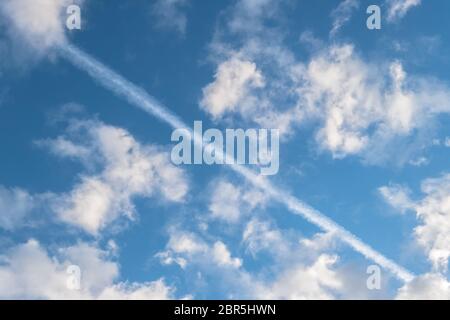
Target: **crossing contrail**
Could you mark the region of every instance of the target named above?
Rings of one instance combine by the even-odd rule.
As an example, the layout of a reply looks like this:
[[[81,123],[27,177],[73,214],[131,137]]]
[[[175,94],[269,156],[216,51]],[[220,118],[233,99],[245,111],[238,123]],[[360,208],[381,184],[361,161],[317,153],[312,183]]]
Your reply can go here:
[[[384,256],[334,221],[297,198],[286,191],[276,187],[264,177],[241,165],[230,164],[231,169],[241,175],[256,187],[262,190],[275,201],[281,203],[290,211],[301,216],[324,231],[331,233],[368,259],[383,267],[401,280],[408,282],[415,277],[411,272]],[[124,98],[131,104],[143,110],[169,125],[174,129],[190,127],[182,120],[149,94],[91,56],[69,43],[65,43],[56,47],[62,56],[78,68],[88,73],[98,83],[118,96]],[[191,134],[194,134],[194,143],[198,148],[202,142],[202,137],[198,137],[191,129]],[[229,154],[219,152],[218,156],[229,160]]]

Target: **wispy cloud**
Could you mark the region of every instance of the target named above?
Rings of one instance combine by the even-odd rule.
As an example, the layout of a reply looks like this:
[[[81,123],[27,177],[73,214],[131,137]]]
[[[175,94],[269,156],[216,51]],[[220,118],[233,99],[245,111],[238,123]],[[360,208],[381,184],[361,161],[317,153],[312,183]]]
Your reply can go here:
[[[388,21],[395,21],[405,16],[408,11],[415,7],[420,5],[421,4],[421,0],[386,0],[386,3],[388,7],[388,18],[387,16]]]
[[[248,188],[238,187],[226,180],[220,180],[216,181],[213,181],[210,185],[213,190],[209,205],[209,209],[212,219],[216,219],[228,222],[229,223],[238,223],[242,217],[253,210],[258,207],[260,208],[264,206],[266,201],[263,193],[257,189],[252,188],[246,189]]]
[[[330,33],[331,36],[335,36],[344,25],[351,19],[353,14],[361,7],[361,0],[342,0],[336,8],[332,11],[331,16],[333,19],[332,27]],[[421,5],[421,0],[385,0],[384,4],[387,8],[387,22],[393,22],[398,21],[406,15],[408,11],[417,6]]]
[[[358,9],[360,4],[359,0],[344,0],[333,10],[331,14],[333,21],[332,28],[329,34],[333,36],[342,28],[342,26],[349,21],[354,11]]]
[[[23,225],[25,221],[25,219],[30,220],[28,216],[36,206],[36,199],[25,190],[18,188],[14,188],[10,189],[0,185],[0,228],[7,230],[12,230]]]
[[[152,4],[152,15],[155,20],[155,25],[160,28],[171,30],[173,30],[183,35],[186,33],[187,23],[187,19],[186,14],[184,10],[187,6],[189,4],[189,0],[158,0]]]
[[[217,256],[212,251],[221,240],[205,231],[186,231],[185,228],[190,228],[194,226],[172,226],[169,231],[169,239],[165,250],[157,254],[162,264],[178,264],[182,269],[191,291],[197,298],[202,297],[201,293],[210,290],[217,292],[217,287],[222,288],[219,297],[231,298],[238,297],[252,299],[330,299],[366,297],[372,295],[365,287],[365,272],[349,274],[344,270],[337,254],[331,252],[337,249],[337,240],[332,234],[318,233],[310,238],[301,237],[297,230],[283,229],[278,228],[276,224],[263,218],[253,218],[244,227],[242,231],[242,243],[245,248],[245,252],[240,259],[232,257],[239,256],[240,246],[234,246],[234,251],[223,243],[223,263],[217,260]],[[248,253],[256,262],[267,256],[271,258],[264,264],[250,267],[243,262],[249,261]],[[210,278],[215,279],[212,284],[204,280]],[[257,214],[258,210],[254,210],[252,214]],[[360,284],[355,286],[352,282]]]

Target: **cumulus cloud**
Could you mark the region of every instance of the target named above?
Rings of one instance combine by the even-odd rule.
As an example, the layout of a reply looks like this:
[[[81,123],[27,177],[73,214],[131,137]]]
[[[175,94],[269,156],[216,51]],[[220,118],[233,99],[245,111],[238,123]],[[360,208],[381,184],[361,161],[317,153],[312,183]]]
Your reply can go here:
[[[210,290],[223,292],[223,297],[229,298],[252,299],[335,299],[347,297],[368,297],[371,293],[365,288],[366,274],[362,268],[359,273],[344,271],[341,266],[337,255],[329,252],[336,249],[336,239],[330,234],[319,233],[310,238],[305,238],[293,231],[279,229],[273,222],[259,218],[253,218],[247,223],[242,231],[242,242],[238,247],[244,246],[246,252],[240,257],[237,248],[233,249],[203,230],[199,233],[174,227],[169,231],[169,239],[165,250],[156,255],[164,265],[177,264],[182,268],[185,279],[189,281],[192,292],[196,294],[197,289],[203,292]],[[263,264],[252,264],[246,265],[243,261],[259,261],[263,257],[268,260]],[[247,252],[252,256],[246,257]]]
[[[421,0],[386,0],[386,3],[388,7],[388,19],[389,21],[393,21],[401,18],[404,17],[409,10],[421,4]]]
[[[263,268],[264,273],[253,272],[247,277],[252,289],[250,297],[260,299],[356,299],[366,299],[375,295],[369,291],[366,286],[366,274],[363,267],[349,266],[344,268],[339,260],[339,256],[335,252],[337,248],[338,240],[330,233],[317,233],[309,238],[302,237],[297,234],[293,234],[287,230],[282,230],[272,223],[259,219],[251,219],[243,233],[243,242],[251,249],[251,253],[254,258],[258,258],[261,254],[268,253],[272,258],[270,265],[270,272]],[[381,297],[386,293],[379,292]]]
[[[12,29],[16,34],[23,38],[31,45],[36,48],[45,49],[59,43],[64,42],[64,35],[63,22],[61,14],[64,7],[68,5],[69,1],[49,0],[38,0],[34,1],[22,0],[4,0],[0,7],[3,14],[9,21]]]
[[[160,259],[162,263],[166,265],[176,263],[182,268],[184,268],[189,264],[212,264],[221,268],[227,268],[238,269],[242,264],[241,259],[233,257],[232,256],[227,246],[221,241],[216,241],[210,244],[205,241],[197,234],[176,229],[172,229],[170,233],[170,238],[165,251],[159,252],[156,256]]]
[[[450,112],[450,89],[444,83],[425,75],[408,74],[401,61],[368,61],[357,52],[352,43],[335,43],[328,46],[318,41],[306,61],[299,60],[295,53],[285,45],[285,35],[282,30],[270,26],[272,14],[255,14],[257,28],[250,30],[233,27],[232,20],[242,21],[239,9],[254,5],[258,8],[273,5],[275,11],[279,9],[278,1],[239,1],[227,13],[225,23],[220,24],[210,46],[213,59],[218,64],[215,79],[204,87],[201,107],[209,113],[214,120],[243,121],[265,127],[279,129],[284,139],[292,136],[298,127],[314,128],[318,149],[330,152],[334,158],[339,159],[350,156],[358,156],[365,164],[376,165],[394,164],[399,166],[409,164],[415,165],[433,137],[435,124],[439,115]],[[359,5],[357,1],[344,0],[334,12],[336,30],[348,19],[353,9]],[[235,67],[245,61],[247,66],[236,84],[248,84],[230,86],[231,70],[245,69]],[[393,152],[400,147],[405,151],[401,153]]]
[[[182,202],[188,190],[187,180],[182,170],[172,165],[168,152],[151,145],[142,145],[131,136],[126,130],[99,122],[100,121],[76,121],[70,126],[66,135],[51,139],[37,141],[38,145],[45,146],[58,156],[78,159],[87,165],[88,171],[80,176],[80,182],[68,193],[55,195],[51,206],[61,220],[79,227],[95,235],[104,227],[122,216],[133,219],[135,212],[132,200],[136,197],[150,197],[158,194],[164,199],[171,202]]]
[[[152,12],[153,16],[156,20],[156,26],[162,28],[176,31],[184,35],[186,31],[187,23],[187,18],[184,9],[188,4],[190,2],[187,0],[157,0],[152,6]]]
[[[102,300],[159,300],[174,299],[173,294],[174,288],[166,285],[164,279],[160,279],[152,282],[140,283],[121,283],[110,286],[105,288],[99,296],[98,298]]]
[[[212,218],[217,219],[231,223],[237,223],[243,215],[258,207],[263,207],[267,200],[263,193],[253,188],[247,189],[236,186],[228,181],[223,179],[220,179],[215,181],[211,184],[213,189],[212,195],[210,200],[209,209]]]
[[[401,300],[450,300],[450,283],[442,275],[433,273],[429,273],[421,276],[416,277],[413,281],[407,283],[398,290],[397,294],[396,299]]]
[[[242,239],[243,243],[248,251],[255,257],[260,251],[267,250],[277,255],[277,256],[287,254],[285,253],[290,252],[289,248],[286,244],[285,238],[281,232],[281,231],[273,227],[269,221],[265,221],[257,218],[252,218],[246,225],[242,235]]]
[[[448,263],[450,255],[450,174],[446,174],[437,178],[427,179],[421,183],[421,189],[425,196],[421,199],[416,201],[409,200],[404,188],[400,187],[383,187],[380,190],[388,202],[396,208],[403,210],[407,209],[415,212],[420,224],[414,230],[415,237],[420,246],[424,249],[435,271],[446,271],[448,267]]]
[[[212,257],[214,262],[215,260],[217,264],[223,266],[229,266],[235,268],[239,268],[242,264],[242,263],[241,259],[232,257],[230,252],[227,247],[223,242],[219,241],[218,241],[213,244],[212,250]]]
[[[380,66],[364,61],[350,44],[331,46],[318,51],[307,64],[283,57],[282,65],[284,76],[288,75],[289,80],[283,87],[287,97],[290,93],[290,107],[281,109],[274,103],[283,100],[269,88],[266,92],[253,92],[247,94],[253,102],[240,104],[229,111],[247,120],[256,122],[262,126],[279,126],[281,133],[288,134],[295,124],[315,123],[316,129],[316,140],[320,149],[328,151],[337,159],[353,155],[361,157],[363,161],[369,164],[383,164],[389,161],[402,165],[407,163],[421,152],[429,139],[436,118],[441,114],[450,112],[450,90],[444,85],[436,80],[408,75],[399,61],[394,61],[386,66]],[[400,145],[406,150],[401,154],[389,152]]]
[[[324,300],[335,299],[335,292],[340,290],[343,286],[342,280],[338,273],[333,268],[337,260],[337,256],[323,254],[319,256],[313,264],[308,266],[297,266],[287,270],[273,283],[268,286],[261,294],[261,298],[266,299],[315,300]]]
[[[13,247],[0,257],[0,298],[5,299],[113,299],[117,298],[124,299],[166,299],[173,298],[174,288],[166,285],[162,279],[153,282],[135,283],[118,282],[119,266],[108,258],[109,253],[87,243],[82,243],[69,247],[60,248],[54,255],[50,255],[37,240],[32,239],[27,242]],[[70,275],[67,271],[68,266],[77,265],[81,271],[81,281],[79,291],[68,285]]]
[[[251,104],[254,102],[249,92],[253,89],[264,87],[264,79],[261,73],[251,61],[241,60],[237,58],[231,58],[218,66],[214,81],[203,89],[203,98],[200,104],[214,119],[221,117],[225,114],[234,111],[237,107],[241,108],[247,104]]]
[[[219,61],[214,81],[203,88],[203,95],[200,105],[216,121],[227,119],[234,120],[242,119],[247,122],[252,122],[266,128],[275,128],[285,135],[291,133],[292,125],[298,122],[302,115],[297,108],[289,108],[293,101],[298,98],[294,88],[294,79],[291,68],[295,64],[295,60],[291,52],[284,47],[269,35],[265,37],[253,36],[252,38],[243,40],[245,45],[237,50],[230,48],[226,42],[215,39],[211,47],[219,57]],[[267,45],[267,41],[271,41],[271,46]]]
[[[298,88],[303,97],[305,106],[312,116],[320,117],[323,125],[317,133],[316,139],[322,148],[331,151],[334,157],[340,158],[354,154],[360,154],[368,163],[381,163],[387,159],[380,155],[380,150],[389,150],[393,144],[407,143],[409,137],[416,135],[417,140],[420,141],[420,133],[427,132],[438,114],[450,112],[450,105],[447,100],[450,95],[450,90],[441,84],[432,87],[422,78],[408,77],[401,63],[396,61],[391,63],[387,74],[383,74],[382,69],[364,61],[355,54],[353,45],[333,46],[324,53],[317,55],[306,67],[306,85]],[[402,164],[423,145],[418,145],[406,145],[406,159],[398,159]]]
[[[287,267],[301,263],[313,263],[321,254],[330,255],[338,246],[338,241],[332,233],[317,233],[309,238],[301,236],[293,230],[283,230],[276,226],[275,222],[259,217],[255,217],[246,223],[245,227],[242,232],[242,243],[250,254],[254,257],[264,253],[268,253],[277,260]]]
[[[66,8],[70,5],[75,3],[82,6],[83,0],[36,0],[32,1],[26,0],[3,0],[0,5],[0,14],[6,22],[7,30],[12,41],[20,41],[32,50],[33,55],[38,56],[43,56],[54,46],[63,44],[66,40],[65,30],[66,12]]]

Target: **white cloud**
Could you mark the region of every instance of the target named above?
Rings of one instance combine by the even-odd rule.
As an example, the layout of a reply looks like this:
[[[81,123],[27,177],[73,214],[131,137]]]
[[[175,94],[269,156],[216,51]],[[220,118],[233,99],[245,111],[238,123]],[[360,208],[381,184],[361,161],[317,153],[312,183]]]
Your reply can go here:
[[[85,177],[68,195],[59,196],[55,202],[54,209],[62,221],[75,225],[82,228],[88,232],[95,234],[109,223],[116,219],[122,214],[124,214],[131,218],[133,210],[127,194],[124,198],[120,193],[116,194],[110,186],[98,178],[92,177]]]
[[[2,4],[1,8],[6,17],[8,17],[13,26],[19,34],[32,44],[36,46],[41,46],[48,47],[56,43],[61,43],[64,38],[64,31],[61,16],[62,9],[69,1],[41,0],[32,1],[22,0],[4,0]]]
[[[201,107],[209,113],[214,120],[233,119],[235,115],[246,121],[255,123],[264,128],[274,128],[280,130],[281,135],[291,133],[292,125],[299,122],[302,115],[298,108],[289,108],[293,100],[298,99],[294,84],[294,78],[291,69],[295,62],[294,55],[279,43],[279,38],[270,34],[254,35],[248,39],[243,35],[245,45],[238,50],[232,49],[225,40],[215,39],[211,46],[219,61],[215,80],[203,88],[203,98],[200,103]],[[237,65],[246,66],[239,74]],[[239,80],[231,82],[235,78]],[[240,63],[230,63],[234,61]]]
[[[335,236],[331,233],[316,233],[313,237],[309,238],[302,238],[300,241],[301,246],[307,250],[314,252],[325,252],[336,247],[336,240]]]
[[[242,243],[255,262],[264,257],[265,263],[251,263],[245,266],[244,261],[248,261],[249,257],[245,258],[238,255],[234,258],[230,253],[231,249],[222,242],[209,235],[203,230],[201,234],[184,231],[178,228],[172,228],[166,250],[157,254],[162,264],[179,264],[183,269],[183,275],[190,285],[192,292],[201,294],[210,290],[217,293],[221,292],[224,298],[241,299],[317,299],[366,298],[374,295],[366,287],[366,275],[364,267],[360,268],[348,267],[344,270],[338,260],[338,256],[329,252],[336,248],[336,239],[330,234],[317,233],[311,238],[304,238],[300,236],[293,230],[281,230],[272,223],[260,218],[254,218],[248,222],[242,233]]]
[[[397,294],[396,299],[403,300],[450,300],[450,283],[442,275],[438,274],[429,273],[421,276],[416,277],[414,280],[406,284],[398,290]]]
[[[387,203],[404,213],[405,211],[414,209],[414,203],[410,197],[410,190],[402,186],[398,185],[392,185],[388,186],[379,187],[379,191]]]
[[[349,46],[333,47],[323,56],[317,56],[306,66],[306,86],[298,88],[303,94],[308,109],[313,114],[317,112],[318,116],[323,115],[323,127],[317,132],[317,139],[321,147],[329,150],[337,157],[357,153],[362,150],[367,143],[368,137],[362,132],[376,115],[376,108],[371,100],[378,97],[372,97],[374,88],[366,88],[367,67],[353,56],[353,48]]]
[[[152,10],[153,16],[156,20],[156,25],[161,28],[172,30],[174,30],[184,35],[186,31],[187,21],[186,13],[182,10],[188,5],[188,0],[157,0],[152,6]]]
[[[318,233],[309,239],[291,235],[287,230],[281,230],[265,221],[258,221],[249,223],[253,230],[249,238],[248,227],[244,233],[245,244],[252,244],[249,239],[256,240],[257,247],[253,247],[253,255],[259,254],[261,249],[267,251],[273,259],[270,263],[270,274],[265,267],[262,273],[254,272],[246,278],[251,287],[250,298],[265,299],[365,299],[376,296],[385,297],[384,291],[375,294],[366,288],[366,275],[364,266],[342,266],[337,255],[332,253],[337,247],[337,240],[331,233]]]
[[[427,76],[411,75],[406,73],[401,61],[368,61],[358,54],[351,43],[325,45],[318,40],[308,60],[300,61],[294,52],[285,45],[285,34],[283,29],[270,27],[270,19],[276,16],[279,8],[278,1],[240,1],[225,13],[227,23],[219,24],[211,45],[213,61],[217,61],[218,69],[231,65],[229,61],[247,61],[254,65],[252,72],[263,78],[262,86],[245,86],[246,90],[240,90],[240,98],[227,99],[225,93],[236,91],[230,89],[229,81],[218,81],[219,77],[204,88],[202,108],[207,110],[215,120],[242,120],[264,127],[277,128],[284,137],[293,136],[294,130],[300,126],[316,129],[316,139],[319,149],[331,152],[332,156],[339,159],[349,156],[359,156],[364,163],[372,165],[394,164],[400,166],[421,158],[423,150],[431,143],[436,118],[443,113],[450,113],[450,89],[443,83]],[[341,2],[334,14],[337,29],[349,16],[358,2],[347,0]],[[244,27],[245,10],[253,5],[258,9],[252,17],[258,21],[249,29]],[[267,6],[275,7],[267,14],[258,14],[258,10]],[[404,153],[394,152],[401,147]],[[230,43],[230,36],[237,40]],[[241,23],[234,24],[235,19]]]
[[[220,181],[215,188],[211,200],[209,207],[210,212],[213,217],[220,218],[224,220],[232,222],[236,222],[239,218],[241,213],[240,209],[241,199],[240,190],[232,184],[224,181]]]
[[[278,255],[283,255],[290,251],[282,234],[281,231],[274,227],[267,221],[261,220],[257,218],[252,218],[247,224],[244,230],[242,238],[243,242],[246,246],[247,250],[254,256],[262,250],[268,250]]]
[[[239,221],[242,216],[255,208],[264,206],[267,199],[266,198],[263,193],[253,188],[246,190],[243,188],[238,187],[228,181],[221,179],[212,183],[213,192],[211,198],[209,206],[211,217],[231,223],[235,223]]]
[[[425,166],[429,164],[430,162],[430,160],[428,158],[424,157],[419,157],[419,158],[411,160],[409,162],[410,165],[417,167]]]
[[[223,266],[229,266],[234,268],[238,268],[242,265],[242,261],[238,258],[233,258],[227,247],[223,242],[219,241],[218,241],[213,244],[212,250],[212,258],[218,265]]]
[[[207,245],[199,238],[194,234],[181,232],[181,233],[173,231],[170,235],[170,239],[168,244],[168,248],[175,253],[179,253],[186,254],[190,255],[204,252],[208,250]]]
[[[84,243],[80,243],[75,246],[60,248],[56,254],[52,256],[34,239],[16,246],[0,257],[0,298],[5,299],[108,299],[112,298],[127,299],[171,299],[174,289],[166,285],[162,279],[152,282],[130,284],[116,281],[119,275],[119,266],[108,259],[108,253],[94,246]],[[70,265],[76,265],[80,267],[81,273],[81,283],[80,290],[71,289],[68,285],[69,275],[66,268]]]
[[[225,114],[233,111],[237,108],[241,108],[248,104],[253,103],[250,93],[252,89],[260,88],[264,87],[264,78],[253,62],[235,58],[231,58],[218,66],[215,76],[215,81],[207,86],[203,90],[203,98],[200,104],[214,119],[220,118]]]
[[[293,265],[306,264],[316,261],[321,254],[329,254],[337,248],[338,241],[332,233],[316,233],[310,238],[301,237],[293,230],[280,230],[273,222],[259,218],[252,218],[246,225],[242,234],[242,242],[246,247],[247,251],[254,257],[263,252],[267,252],[280,264],[287,268]]]
[[[47,147],[51,153],[57,156],[62,156],[77,159],[87,159],[90,155],[91,150],[87,147],[82,145],[77,144],[63,137],[58,137],[55,139],[41,140],[36,142],[37,146]]]
[[[274,271],[274,276],[268,279],[260,280],[259,286],[253,291],[253,297],[260,299],[336,299],[346,293],[347,283],[348,278],[337,268],[338,256],[329,252],[336,248],[336,239],[330,233],[316,233],[312,238],[304,238],[285,230],[281,230],[272,223],[254,217],[247,225],[243,233],[243,242],[254,258],[266,251],[274,260],[270,263]]]
[[[160,279],[152,282],[138,283],[127,284],[129,283],[121,283],[107,287],[102,292],[97,299],[106,300],[160,300],[173,299],[173,293],[174,289],[166,285],[163,279]]]
[[[380,189],[391,205],[401,210],[410,209],[415,211],[420,224],[413,230],[417,241],[425,251],[435,271],[446,271],[448,267],[448,263],[450,256],[450,174],[445,174],[438,178],[430,179],[426,179],[421,186],[422,191],[425,195],[422,199],[414,202],[410,200],[404,188],[398,187],[384,187]]]
[[[340,290],[343,286],[342,280],[338,273],[333,268],[337,260],[337,256],[323,254],[319,256],[313,264],[308,266],[296,266],[284,271],[278,279],[267,287],[265,291],[261,292],[260,298],[265,299],[293,299],[298,300],[311,299],[316,300],[335,299],[335,292]]]
[[[348,293],[345,283],[350,277],[342,272],[337,265],[338,256],[326,252],[335,248],[335,241],[333,236],[329,234],[317,234],[311,239],[302,238],[292,231],[278,229],[273,223],[259,218],[252,218],[242,231],[242,243],[255,261],[259,258],[261,254],[267,253],[271,260],[249,271],[243,264],[243,257],[233,257],[228,247],[221,241],[214,240],[203,231],[201,236],[197,233],[183,231],[177,228],[170,229],[170,237],[165,251],[161,252],[157,255],[163,264],[178,264],[183,268],[188,280],[191,272],[194,283],[192,289],[194,293],[200,277],[202,279],[200,290],[220,290],[225,293],[227,298],[270,299],[333,299],[343,296]],[[365,283],[363,272],[361,278],[355,281]]]
[[[440,85],[433,88],[424,79],[407,76],[399,62],[391,62],[388,75],[384,74],[379,66],[372,65],[361,60],[354,52],[353,46],[345,45],[331,48],[313,58],[306,68],[305,85],[299,88],[309,114],[322,120],[323,125],[317,133],[317,141],[322,148],[331,151],[334,157],[340,158],[354,154],[360,154],[370,163],[381,163],[386,160],[382,155],[382,150],[388,151],[394,141],[398,147],[399,138],[405,140],[422,129],[426,132],[436,116],[441,113],[450,113],[450,105],[447,100],[450,95],[450,90]],[[407,150],[406,154],[413,152],[422,145],[417,146],[408,146],[413,150]],[[407,160],[399,158],[400,163]]]
[[[350,20],[351,16],[353,13],[353,11],[359,8],[359,0],[343,0],[338,6],[338,7],[333,10],[331,15],[333,19],[333,22],[332,29],[330,32],[331,35],[335,35],[342,27],[342,26]]]
[[[42,55],[54,46],[62,44],[66,40],[65,31],[65,11],[67,6],[75,2],[70,0],[3,0],[0,5],[0,13],[8,23],[8,30],[12,39],[17,40],[18,37],[27,45],[31,47],[35,55]],[[83,0],[79,0],[74,3],[82,5]]]
[[[192,264],[196,265],[201,264],[209,265],[212,264],[221,268],[239,269],[242,264],[241,259],[232,257],[228,247],[221,241],[216,241],[213,243],[209,244],[199,236],[197,234],[176,229],[172,229],[170,232],[170,238],[165,251],[159,252],[156,256],[160,259],[163,264],[170,264],[177,263],[181,268],[185,268],[188,264]]]
[[[132,219],[135,211],[132,201],[134,197],[150,197],[158,194],[168,201],[177,202],[183,201],[188,189],[186,178],[182,170],[171,164],[168,152],[161,150],[154,146],[140,144],[124,129],[107,125],[97,121],[77,121],[68,129],[68,135],[59,137],[53,140],[47,139],[38,143],[49,147],[51,151],[59,156],[79,159],[90,168],[100,168],[82,175],[79,182],[70,193],[54,195],[52,207],[62,221],[78,226],[93,234],[97,234],[100,230],[113,221],[122,216]]]
[[[388,5],[388,20],[391,21],[399,19],[405,16],[408,11],[414,7],[415,7],[421,4],[421,0],[386,0],[386,4]]]
[[[349,21],[354,11],[360,7],[360,0],[342,0],[336,9],[333,10],[331,15],[333,19],[333,24],[329,35],[334,35],[341,29],[343,25]],[[387,19],[389,22],[396,21],[404,17],[409,10],[421,4],[421,0],[386,0],[385,4],[387,7]]]
[[[274,18],[278,12],[280,0],[238,0],[232,10],[232,15],[227,21],[228,28],[234,33],[243,33],[247,35],[259,32],[264,29],[263,23],[264,19]]]
[[[23,225],[26,218],[36,205],[34,197],[24,190],[19,188],[15,188],[9,189],[4,187],[0,185],[0,228],[8,230],[12,230]]]
[[[436,269],[447,269],[450,255],[450,173],[438,178],[425,180],[422,184],[422,190],[427,196],[421,200],[416,207],[417,218],[423,223],[416,228],[415,233],[418,241],[425,249],[428,254],[430,260]]]

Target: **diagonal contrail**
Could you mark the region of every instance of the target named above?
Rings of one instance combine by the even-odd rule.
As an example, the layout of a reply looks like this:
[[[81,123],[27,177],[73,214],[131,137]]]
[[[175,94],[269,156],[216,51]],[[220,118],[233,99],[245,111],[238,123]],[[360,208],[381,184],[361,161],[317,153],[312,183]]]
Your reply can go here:
[[[415,277],[412,273],[372,248],[357,237],[329,218],[300,200],[283,190],[276,187],[269,181],[252,170],[237,164],[230,164],[231,169],[243,176],[252,184],[263,191],[274,200],[286,206],[288,210],[303,217],[308,221],[325,231],[331,233],[368,259],[369,259],[393,273],[396,277],[406,282],[410,281]],[[180,118],[170,111],[144,90],[130,82],[114,71],[84,52],[69,43],[65,43],[57,48],[61,55],[75,66],[86,72],[95,80],[100,84],[117,95],[125,99],[131,104],[151,114],[175,129],[182,128],[190,128]],[[194,134],[193,140],[197,147],[201,147],[202,139]],[[225,153],[215,154],[222,158],[229,159],[229,155]]]

